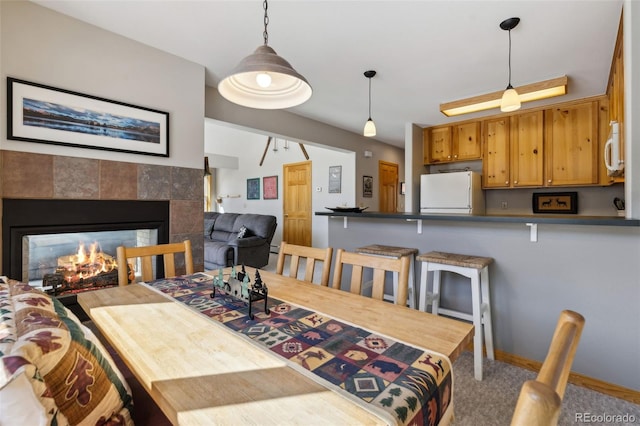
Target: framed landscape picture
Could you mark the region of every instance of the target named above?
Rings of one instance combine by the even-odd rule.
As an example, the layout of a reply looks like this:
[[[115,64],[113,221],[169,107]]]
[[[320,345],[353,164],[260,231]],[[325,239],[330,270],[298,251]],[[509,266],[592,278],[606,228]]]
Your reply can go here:
[[[169,157],[169,113],[116,101],[7,77],[7,137],[12,140],[140,154],[165,157]]]
[[[247,180],[247,200],[259,200],[260,198],[260,179],[258,178],[250,178],[248,179]]]
[[[278,199],[278,175],[272,176],[263,177],[263,199],[265,200]]]

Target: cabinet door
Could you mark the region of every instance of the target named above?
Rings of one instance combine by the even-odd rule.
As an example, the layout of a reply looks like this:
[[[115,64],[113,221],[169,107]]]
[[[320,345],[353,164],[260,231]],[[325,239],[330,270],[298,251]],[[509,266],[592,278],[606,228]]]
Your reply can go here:
[[[482,154],[481,150],[480,135],[480,122],[471,122],[454,126],[453,139],[453,161],[459,161],[480,159]]]
[[[610,108],[611,108],[609,100],[605,98],[600,100],[598,104],[599,123],[598,132],[599,145],[598,174],[599,183],[603,185],[610,185],[625,179],[621,176],[609,176],[607,168],[605,164],[605,155],[604,151],[605,145],[608,139],[611,126],[610,125]]]
[[[510,182],[509,162],[510,154],[510,124],[508,116],[484,121],[483,124],[484,146],[483,171],[483,187],[488,188],[493,188],[510,187]]]
[[[598,166],[597,162],[598,154],[597,129],[598,118],[597,102],[589,102],[584,104],[563,108],[554,108],[546,111],[547,132],[545,153],[547,162],[546,177],[548,186],[579,185],[597,184]]]
[[[543,151],[544,133],[543,120],[544,116],[541,110],[536,112],[524,113],[512,117],[512,149],[511,168],[512,186],[516,187],[533,186],[544,186],[543,167]]]
[[[452,161],[451,144],[451,127],[448,126],[444,127],[438,127],[430,129],[428,148],[429,156],[429,163],[438,163]]]

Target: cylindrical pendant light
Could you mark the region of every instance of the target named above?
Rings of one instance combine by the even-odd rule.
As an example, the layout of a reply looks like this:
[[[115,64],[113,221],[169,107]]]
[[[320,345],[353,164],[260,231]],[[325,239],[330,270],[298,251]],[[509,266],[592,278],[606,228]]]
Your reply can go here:
[[[364,127],[363,135],[367,137],[371,137],[376,136],[376,128],[374,123],[371,117],[371,79],[376,75],[376,71],[372,70],[364,72],[365,77],[369,79],[369,117]]]
[[[500,23],[500,28],[509,32],[509,51],[508,62],[509,80],[508,85],[502,97],[500,106],[502,112],[510,112],[518,110],[521,106],[521,102],[518,94],[511,84],[511,38],[510,31],[517,26],[520,21],[516,16],[505,20]]]
[[[267,0],[263,1],[264,14],[264,44],[260,46],[250,55],[244,58],[229,75],[219,83],[218,90],[223,97],[230,101],[243,106],[260,109],[282,109],[292,107],[303,103],[311,97],[312,89],[307,80],[292,67],[290,63],[278,55],[268,44],[268,16],[267,11],[268,7]]]

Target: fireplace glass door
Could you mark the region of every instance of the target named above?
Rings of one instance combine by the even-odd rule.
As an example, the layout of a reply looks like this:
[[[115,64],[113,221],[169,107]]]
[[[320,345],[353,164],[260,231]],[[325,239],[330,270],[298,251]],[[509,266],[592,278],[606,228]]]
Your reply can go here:
[[[118,265],[116,259],[116,250],[118,246],[142,246],[158,244],[158,229],[137,229],[135,230],[123,230],[26,235],[22,237],[22,245],[23,249],[22,280],[49,293],[57,296],[76,293],[87,290],[118,285],[118,268],[129,268],[129,275],[132,279],[140,269],[139,265]]]

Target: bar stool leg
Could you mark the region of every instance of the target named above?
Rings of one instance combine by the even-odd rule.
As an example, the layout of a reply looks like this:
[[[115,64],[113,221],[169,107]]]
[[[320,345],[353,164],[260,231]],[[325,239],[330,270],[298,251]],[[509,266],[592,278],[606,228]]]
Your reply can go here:
[[[408,277],[409,307],[412,309],[416,309],[418,305],[417,302],[416,281],[415,278],[415,255],[412,254],[410,260],[409,273]]]
[[[481,270],[480,282],[482,297],[482,322],[484,327],[485,343],[488,359],[495,359],[494,352],[493,342],[492,323],[491,308],[489,286],[489,280],[488,267],[486,267]]]
[[[471,274],[471,287],[473,311],[473,323],[475,328],[474,341],[474,376],[476,380],[481,381],[483,374],[482,366],[483,362],[483,336],[482,315],[480,286],[480,275],[478,270]]]
[[[433,297],[432,304],[432,309],[431,313],[438,316],[439,308],[440,297],[441,277],[441,269],[437,269],[433,271],[433,286],[432,293],[433,291],[432,299]]]
[[[431,297],[427,289],[427,283],[428,265],[426,262],[421,262],[420,291],[419,311],[427,312],[427,305],[429,304]]]
[[[395,272],[392,273],[393,279],[393,293],[392,297],[393,299],[393,303],[396,304],[397,297],[398,291],[399,273]]]

